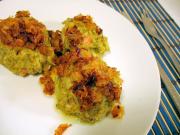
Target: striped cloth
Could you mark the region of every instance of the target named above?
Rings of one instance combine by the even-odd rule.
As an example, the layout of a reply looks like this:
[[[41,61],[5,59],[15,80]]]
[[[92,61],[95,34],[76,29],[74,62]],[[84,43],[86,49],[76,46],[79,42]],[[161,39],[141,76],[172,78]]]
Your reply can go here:
[[[174,86],[178,92],[179,94],[180,92],[180,76],[175,69],[172,64],[170,56],[167,53],[165,49],[164,49],[159,41],[153,38],[146,32],[142,23],[140,20],[140,15],[145,8],[149,16],[153,21],[157,30],[162,37],[166,43],[170,45],[173,52],[180,60],[180,28],[175,22],[162,7],[158,2],[157,0],[99,0],[102,2],[108,5],[116,10],[121,13],[123,12],[131,19],[133,23],[138,29],[144,37],[148,43],[153,52],[155,57],[159,62],[165,71]],[[149,135],[172,135],[170,134],[176,135],[180,134],[180,119],[179,117],[180,115],[176,109],[174,104],[167,91],[166,87],[165,87],[163,82],[161,81],[162,90],[159,110],[157,116],[151,129],[148,134]]]

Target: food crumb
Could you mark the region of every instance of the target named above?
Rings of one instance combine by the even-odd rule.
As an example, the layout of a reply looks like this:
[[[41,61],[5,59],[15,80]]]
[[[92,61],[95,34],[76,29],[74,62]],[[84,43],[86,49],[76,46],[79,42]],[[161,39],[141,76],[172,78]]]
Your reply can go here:
[[[40,77],[40,83],[44,85],[43,92],[47,95],[53,95],[54,94],[54,90],[55,88],[54,83],[50,76],[47,75],[45,76]]]
[[[72,125],[70,124],[60,124],[55,131],[55,134],[53,135],[62,135],[66,129],[70,127]]]
[[[112,113],[113,118],[122,118],[124,114],[124,107],[119,105],[120,104],[118,104],[114,106],[111,113]]]

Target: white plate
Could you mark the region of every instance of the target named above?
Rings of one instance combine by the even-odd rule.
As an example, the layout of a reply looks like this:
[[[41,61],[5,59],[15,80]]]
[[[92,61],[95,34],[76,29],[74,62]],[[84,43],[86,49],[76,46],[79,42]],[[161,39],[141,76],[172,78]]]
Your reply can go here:
[[[160,100],[160,79],[158,69],[153,55],[148,45],[141,34],[138,31],[131,23],[118,13],[98,1],[92,0],[67,0],[46,0],[48,1],[42,0],[20,0],[3,0],[0,4],[0,18],[5,18],[10,15],[14,15],[17,10],[21,10],[28,9],[34,17],[43,22],[50,28],[58,28],[61,22],[68,17],[72,17],[80,13],[92,15],[97,24],[102,27],[104,33],[108,38],[111,50],[111,53],[104,58],[109,65],[116,67],[120,70],[124,81],[123,86],[122,102],[125,107],[125,115],[122,120],[118,120],[107,118],[100,122],[92,126],[73,123],[73,126],[66,131],[64,135],[139,135],[146,134],[151,127],[157,113]],[[31,77],[24,78],[14,75],[3,67],[1,65],[0,70],[0,135],[53,135],[55,128],[61,123],[65,121],[62,116],[58,114],[54,107],[55,103],[53,98],[44,95],[38,83],[38,77]]]

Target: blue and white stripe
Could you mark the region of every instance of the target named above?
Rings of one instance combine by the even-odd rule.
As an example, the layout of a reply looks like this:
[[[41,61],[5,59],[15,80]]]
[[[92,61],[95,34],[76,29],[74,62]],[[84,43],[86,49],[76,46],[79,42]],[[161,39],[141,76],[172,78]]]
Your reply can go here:
[[[131,19],[133,23],[145,38],[153,52],[155,57],[159,62],[165,71],[171,81],[173,85],[180,94],[180,76],[172,64],[172,61],[170,57],[159,41],[153,38],[146,32],[142,23],[141,24],[141,19],[140,15],[143,9],[147,9],[149,17],[153,20],[153,21],[157,30],[167,44],[170,45],[173,52],[179,61],[180,63],[180,28],[175,22],[168,14],[158,2],[157,0],[99,0],[102,2],[106,4],[121,13],[122,12],[126,13]],[[176,135],[180,134],[180,119],[179,117],[180,115],[176,109],[174,104],[167,91],[166,87],[165,87],[163,82],[161,82],[162,86],[162,90],[161,99],[159,110],[155,121],[151,129],[148,134],[149,135],[169,135],[171,134]]]

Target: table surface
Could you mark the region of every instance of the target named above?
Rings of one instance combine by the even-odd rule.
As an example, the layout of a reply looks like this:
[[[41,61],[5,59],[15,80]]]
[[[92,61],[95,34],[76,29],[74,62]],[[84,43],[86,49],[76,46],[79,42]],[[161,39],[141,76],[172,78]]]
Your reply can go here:
[[[166,43],[171,46],[172,51],[180,63],[180,28],[178,24],[180,24],[180,0],[98,0],[109,6],[121,13],[125,14],[137,28],[144,37],[152,50],[155,57],[162,67],[173,85],[179,94],[180,90],[180,76],[173,66],[171,59],[167,52],[164,48],[159,41],[153,38],[146,32],[142,23],[141,24],[141,19],[140,15],[144,9],[148,12],[149,17],[152,19],[158,32]],[[163,81],[161,79],[161,86],[162,90],[161,95],[161,99],[158,113],[150,131],[149,131],[148,135],[180,135],[180,115],[177,110],[171,98],[168,93]]]
[[[158,0],[158,1],[163,7],[166,11],[175,21],[178,25],[179,27],[180,25],[180,0]]]

